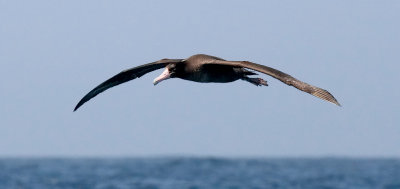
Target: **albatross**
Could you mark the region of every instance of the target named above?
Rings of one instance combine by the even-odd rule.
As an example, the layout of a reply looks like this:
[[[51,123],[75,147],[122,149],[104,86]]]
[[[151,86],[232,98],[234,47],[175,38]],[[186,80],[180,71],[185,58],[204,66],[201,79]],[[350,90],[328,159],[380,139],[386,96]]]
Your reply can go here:
[[[288,85],[327,101],[340,106],[339,102],[326,90],[303,82],[279,70],[266,66],[247,61],[229,61],[213,56],[202,54],[197,54],[185,59],[163,59],[129,69],[125,70],[105,81],[93,89],[80,100],[74,109],[74,112],[85,103],[100,93],[112,87],[140,77],[148,73],[158,69],[165,68],[161,75],[154,79],[153,84],[156,85],[162,81],[172,78],[178,78],[191,81],[203,83],[226,83],[235,81],[241,79],[257,86],[268,86],[267,81],[261,78],[248,77],[254,75],[258,75],[254,71],[266,74]]]

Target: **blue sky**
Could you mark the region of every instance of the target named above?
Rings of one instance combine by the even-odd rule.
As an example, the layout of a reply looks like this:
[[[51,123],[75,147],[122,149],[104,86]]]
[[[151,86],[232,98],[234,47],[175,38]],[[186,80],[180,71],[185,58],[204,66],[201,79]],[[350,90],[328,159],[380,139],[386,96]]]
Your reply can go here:
[[[400,157],[399,81],[400,59],[400,2],[396,1],[175,1],[40,1],[0,1],[0,156],[149,156],[168,155],[251,157],[347,156],[358,157]],[[150,73],[141,78],[108,90],[87,103],[76,112],[72,111],[77,102],[92,88],[122,70],[163,58],[185,58],[196,53],[204,53],[231,60],[246,60],[270,66],[288,73],[301,80],[328,90],[339,100],[343,107],[338,107],[288,86],[266,75],[260,75],[271,84],[267,87],[257,87],[242,81],[226,84],[200,84],[177,79],[168,80],[154,87],[152,81],[162,70]]]

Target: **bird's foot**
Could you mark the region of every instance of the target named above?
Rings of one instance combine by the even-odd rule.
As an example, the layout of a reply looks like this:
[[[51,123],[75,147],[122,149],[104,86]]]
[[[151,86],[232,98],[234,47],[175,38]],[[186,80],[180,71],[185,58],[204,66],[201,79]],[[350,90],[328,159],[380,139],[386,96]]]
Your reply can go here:
[[[249,78],[247,77],[243,79],[257,86],[263,86],[261,85],[268,86],[267,81],[263,80],[265,79],[259,78]]]

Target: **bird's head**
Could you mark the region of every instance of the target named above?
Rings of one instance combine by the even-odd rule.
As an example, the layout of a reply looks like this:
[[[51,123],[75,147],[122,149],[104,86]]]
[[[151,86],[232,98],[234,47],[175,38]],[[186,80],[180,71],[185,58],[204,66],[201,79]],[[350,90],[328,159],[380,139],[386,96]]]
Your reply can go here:
[[[176,77],[177,68],[177,64],[173,63],[171,63],[166,66],[164,70],[161,74],[161,75],[154,79],[153,84],[156,85],[162,81],[167,79]]]

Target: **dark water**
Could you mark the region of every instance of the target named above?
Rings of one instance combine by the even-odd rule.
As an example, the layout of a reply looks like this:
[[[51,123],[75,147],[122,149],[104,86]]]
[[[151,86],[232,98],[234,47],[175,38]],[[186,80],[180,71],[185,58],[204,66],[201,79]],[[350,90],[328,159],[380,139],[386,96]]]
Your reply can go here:
[[[0,189],[29,188],[37,189],[50,188],[69,188],[73,189],[84,188],[144,188],[149,189],[166,188],[170,189],[187,188],[193,189],[200,188],[210,188],[237,189],[241,188],[258,189],[270,188],[283,189],[295,189],[299,188],[310,189],[375,189],[379,188],[392,189],[400,189],[400,159],[394,159],[259,159],[229,159],[207,158],[135,158],[131,159],[0,159]]]

